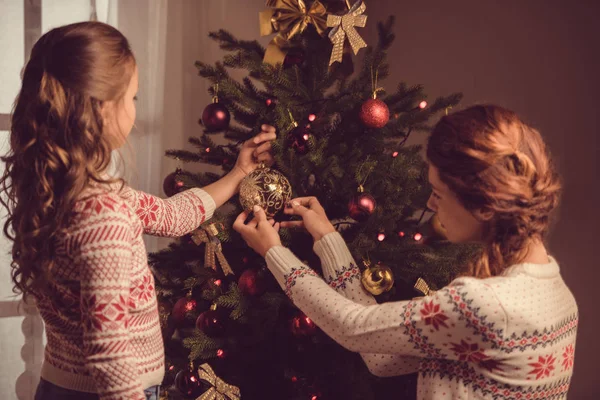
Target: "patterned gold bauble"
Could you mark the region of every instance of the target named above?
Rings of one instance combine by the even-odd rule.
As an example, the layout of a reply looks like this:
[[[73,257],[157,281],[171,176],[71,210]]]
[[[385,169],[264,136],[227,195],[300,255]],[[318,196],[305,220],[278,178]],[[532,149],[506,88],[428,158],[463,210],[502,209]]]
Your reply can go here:
[[[240,205],[247,211],[251,211],[256,204],[264,209],[267,217],[271,218],[284,208],[285,204],[291,199],[292,191],[291,185],[286,177],[278,171],[268,168],[258,168],[245,177],[240,186]]]
[[[374,295],[379,295],[390,290],[394,284],[394,279],[393,274],[390,268],[382,264],[377,264],[373,266],[370,266],[365,270],[363,272],[361,281],[364,288],[370,293]]]

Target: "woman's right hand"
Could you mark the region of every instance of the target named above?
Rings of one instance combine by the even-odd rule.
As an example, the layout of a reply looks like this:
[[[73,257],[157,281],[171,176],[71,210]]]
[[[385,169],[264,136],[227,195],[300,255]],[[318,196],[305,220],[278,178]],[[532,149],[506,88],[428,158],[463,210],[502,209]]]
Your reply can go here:
[[[301,217],[302,221],[284,221],[279,224],[283,228],[295,228],[297,227],[306,229],[312,236],[315,242],[319,240],[327,234],[336,231],[334,227],[329,220],[323,208],[316,197],[304,197],[291,200],[284,210],[284,213],[288,215],[297,215]]]

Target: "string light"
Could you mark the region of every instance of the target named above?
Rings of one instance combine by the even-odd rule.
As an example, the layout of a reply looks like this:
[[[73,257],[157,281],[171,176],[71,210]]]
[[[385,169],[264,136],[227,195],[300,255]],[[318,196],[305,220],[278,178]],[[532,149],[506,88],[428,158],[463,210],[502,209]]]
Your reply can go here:
[[[211,150],[208,146],[205,150],[206,153],[209,153]]]
[[[315,114],[309,114],[308,119],[310,122],[314,122],[316,119],[317,118]]]
[[[217,357],[222,358],[224,358],[225,354],[224,350],[222,349],[218,349],[216,353]]]
[[[420,241],[423,237],[424,236],[420,233],[418,232],[416,233],[415,233],[414,237],[413,237],[415,241]]]
[[[398,234],[400,237],[404,237],[405,236],[405,232],[403,231],[399,231]]]
[[[216,279],[214,282],[215,285],[217,286],[221,286],[222,282],[220,279]]]
[[[399,154],[399,152],[398,151],[394,151],[392,155],[393,158],[396,158]]]
[[[384,241],[386,237],[384,233],[379,233],[377,237],[378,241],[382,242],[383,241]]]
[[[425,100],[421,101],[419,104],[419,108],[422,109],[426,108],[428,104]]]

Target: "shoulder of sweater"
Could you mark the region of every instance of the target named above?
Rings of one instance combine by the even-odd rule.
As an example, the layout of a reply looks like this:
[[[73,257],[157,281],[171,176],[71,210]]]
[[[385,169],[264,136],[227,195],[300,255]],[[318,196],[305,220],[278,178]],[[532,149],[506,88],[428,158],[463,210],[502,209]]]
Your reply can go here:
[[[103,189],[95,189],[84,192],[77,201],[74,208],[74,218],[73,223],[91,218],[104,216],[119,217],[129,220],[133,217],[132,211],[127,202],[118,191]]]

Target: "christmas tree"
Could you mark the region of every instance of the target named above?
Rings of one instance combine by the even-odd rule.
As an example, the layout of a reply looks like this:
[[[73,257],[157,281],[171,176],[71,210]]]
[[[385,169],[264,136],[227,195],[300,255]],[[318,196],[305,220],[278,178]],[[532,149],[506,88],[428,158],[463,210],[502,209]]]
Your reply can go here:
[[[240,144],[255,135],[263,123],[277,127],[278,139],[272,144],[276,162],[273,168],[250,174],[246,188],[193,233],[170,244],[168,248],[149,256],[155,274],[167,359],[167,371],[163,386],[169,399],[197,398],[204,392],[208,398],[238,398],[238,387],[243,399],[346,399],[415,398],[415,374],[392,378],[379,378],[370,374],[359,355],[345,350],[330,339],[289,301],[265,267],[264,259],[254,253],[231,227],[243,207],[260,197],[271,196],[270,210],[278,221],[285,218],[280,210],[287,197],[316,196],[345,239],[357,263],[364,269],[363,286],[381,302],[409,299],[449,283],[472,250],[443,241],[443,230],[435,220],[425,223],[426,202],[431,190],[427,183],[427,169],[418,146],[405,145],[411,134],[426,134],[433,116],[459,103],[460,93],[427,102],[422,86],[400,83],[390,95],[379,85],[390,73],[385,54],[394,39],[392,18],[378,25],[379,40],[375,46],[367,46],[356,29],[366,25],[365,6],[360,2],[354,5],[336,1],[269,0],[261,18],[261,33],[276,35],[266,50],[256,41],[239,40],[224,30],[209,34],[228,54],[214,66],[198,62],[199,75],[213,83],[210,92],[214,99],[201,116],[205,134],[188,139],[192,149],[168,150],[167,154],[184,162],[204,163],[221,166],[224,174],[233,167]],[[191,187],[201,187],[220,179],[219,173],[192,173],[179,168],[164,180],[165,193],[171,195]],[[319,259],[312,253],[313,239],[304,232],[284,229],[280,232],[283,244],[291,249],[319,273]],[[248,75],[241,83],[231,78],[228,69],[245,69]],[[218,146],[211,136],[222,131],[230,143]],[[362,68],[354,72],[355,53],[362,48]],[[292,193],[287,193],[278,171],[289,180]],[[209,397],[219,393],[225,397]]]

